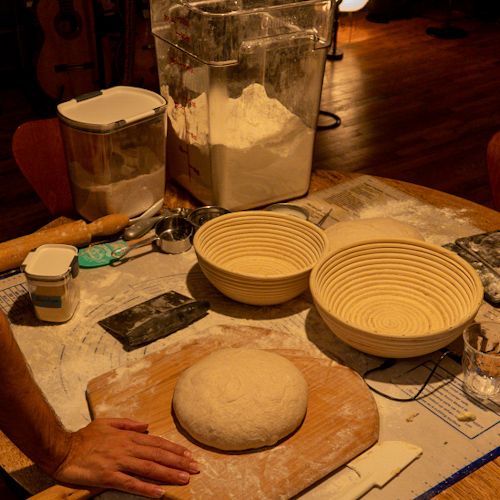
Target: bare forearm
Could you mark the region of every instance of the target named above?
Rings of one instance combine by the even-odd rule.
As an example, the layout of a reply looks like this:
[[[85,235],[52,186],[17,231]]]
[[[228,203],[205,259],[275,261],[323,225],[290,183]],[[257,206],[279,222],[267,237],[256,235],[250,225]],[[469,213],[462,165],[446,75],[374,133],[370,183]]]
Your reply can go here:
[[[163,489],[153,482],[172,484],[187,484],[191,475],[199,472],[198,464],[192,460],[192,455],[186,448],[159,437],[146,434],[148,424],[127,419],[97,419],[84,428],[72,433],[65,430],[32,377],[23,355],[14,338],[6,317],[0,312],[0,429],[29,457],[57,480],[63,483],[111,488],[159,499],[163,494]]]
[[[53,473],[64,459],[68,451],[69,443],[69,435],[65,430],[32,377],[23,355],[14,339],[7,320],[0,311],[0,378],[1,382],[0,387],[0,429],[30,458],[48,472]]]

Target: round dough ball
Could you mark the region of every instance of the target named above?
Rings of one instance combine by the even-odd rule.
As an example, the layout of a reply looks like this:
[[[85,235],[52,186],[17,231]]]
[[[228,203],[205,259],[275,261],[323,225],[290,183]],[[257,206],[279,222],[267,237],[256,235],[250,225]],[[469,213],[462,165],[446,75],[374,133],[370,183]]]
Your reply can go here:
[[[422,234],[414,227],[409,224],[390,218],[375,218],[352,220],[338,222],[325,229],[326,234],[329,240],[329,250],[337,250],[355,243],[384,238],[410,238],[424,241]]]
[[[206,445],[223,450],[233,451],[257,448],[272,445],[298,428],[304,418],[307,409],[308,391],[307,382],[298,368],[289,360],[275,353],[259,349],[241,348],[226,348],[214,352],[203,358],[184,371],[180,376],[176,384],[173,397],[173,406],[175,414],[182,428],[198,441]]]

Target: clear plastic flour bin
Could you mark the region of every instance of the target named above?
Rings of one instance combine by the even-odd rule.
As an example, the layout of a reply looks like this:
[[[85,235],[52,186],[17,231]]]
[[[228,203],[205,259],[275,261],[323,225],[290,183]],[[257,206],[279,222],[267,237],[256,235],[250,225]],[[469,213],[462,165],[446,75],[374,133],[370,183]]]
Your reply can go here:
[[[89,221],[113,213],[125,213],[131,217],[141,214],[165,195],[165,119],[166,101],[161,95],[145,89],[125,86],[117,86],[108,89],[85,95],[58,105],[57,109],[61,127],[75,209]]]
[[[167,168],[170,175],[206,205],[219,205],[231,210],[252,208],[304,195],[309,187],[315,132],[319,108],[326,53],[331,40],[332,14],[331,0],[282,0],[216,1],[151,0],[152,29],[155,39],[160,86],[160,91],[167,101]]]

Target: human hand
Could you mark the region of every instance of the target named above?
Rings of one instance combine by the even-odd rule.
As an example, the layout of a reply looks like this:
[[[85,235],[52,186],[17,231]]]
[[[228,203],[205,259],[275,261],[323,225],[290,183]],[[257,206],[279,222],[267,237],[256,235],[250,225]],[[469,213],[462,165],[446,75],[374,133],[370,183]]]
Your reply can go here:
[[[165,484],[188,484],[191,475],[199,472],[198,464],[193,460],[191,454],[186,448],[159,437],[146,434],[148,425],[127,419],[97,419],[84,428],[69,435],[69,447],[67,455],[55,471],[48,471],[59,482],[75,485],[93,486],[108,489],[114,489],[153,498],[160,498],[163,494],[163,487],[144,480],[147,479]]]

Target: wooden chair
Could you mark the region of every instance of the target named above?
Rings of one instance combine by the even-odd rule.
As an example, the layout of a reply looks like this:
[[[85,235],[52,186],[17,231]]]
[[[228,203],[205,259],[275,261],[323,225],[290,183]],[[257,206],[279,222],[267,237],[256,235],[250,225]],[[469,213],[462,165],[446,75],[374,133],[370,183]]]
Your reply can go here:
[[[57,118],[46,119],[30,121],[19,126],[14,133],[12,141],[12,148],[13,156],[20,170],[38,195],[51,214],[56,216],[74,213],[74,208],[62,138],[59,123]]]
[[[500,210],[500,130],[489,141],[487,148],[487,165],[493,199],[493,206],[496,210]]]

